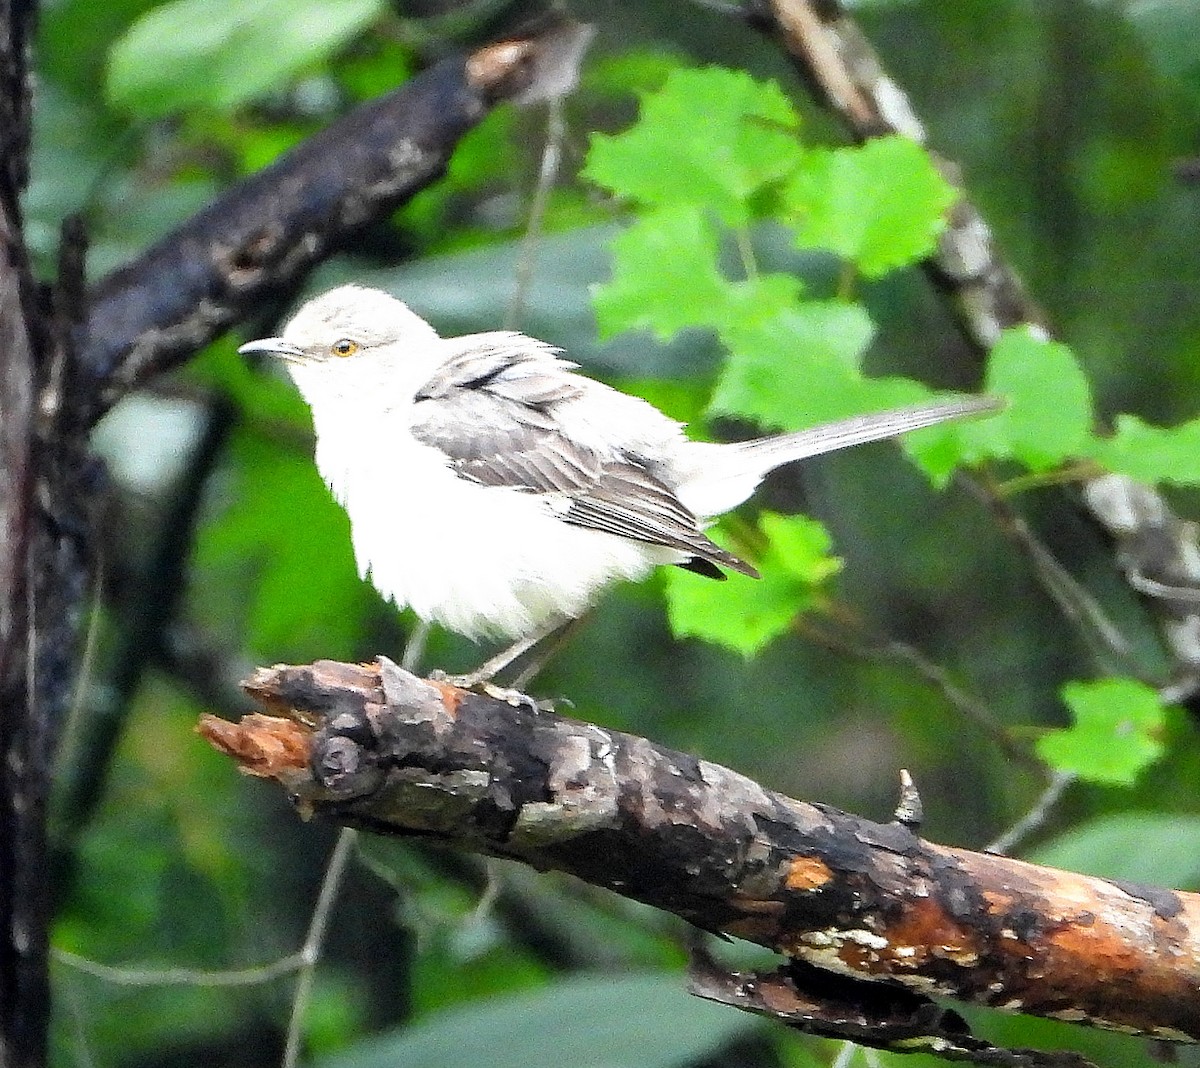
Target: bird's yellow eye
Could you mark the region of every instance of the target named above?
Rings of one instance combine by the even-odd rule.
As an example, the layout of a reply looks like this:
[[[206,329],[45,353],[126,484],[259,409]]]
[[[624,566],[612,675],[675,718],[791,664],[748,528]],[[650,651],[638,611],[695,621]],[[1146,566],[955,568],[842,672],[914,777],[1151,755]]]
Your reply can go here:
[[[335,342],[331,347],[331,353],[336,356],[341,357],[347,357],[352,355],[359,349],[359,344],[353,340],[344,338]]]

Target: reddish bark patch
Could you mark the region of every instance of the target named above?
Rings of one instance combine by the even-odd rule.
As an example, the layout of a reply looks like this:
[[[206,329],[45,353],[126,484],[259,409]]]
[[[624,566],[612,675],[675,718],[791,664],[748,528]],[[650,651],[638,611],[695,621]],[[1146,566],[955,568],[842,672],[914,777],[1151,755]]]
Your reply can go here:
[[[300,771],[308,767],[311,731],[292,720],[254,713],[235,723],[208,714],[202,715],[196,731],[219,751],[235,759],[241,772],[255,776],[277,778],[286,772]]]
[[[978,934],[952,917],[931,897],[917,897],[907,901],[903,910],[880,934],[887,940],[889,946],[881,952],[897,967],[914,970],[932,959],[947,960],[965,967],[972,967],[978,962],[980,954],[980,939]]]
[[[798,856],[789,864],[785,884],[790,891],[811,892],[819,889],[834,879],[834,874],[827,864],[819,858],[810,856]]]
[[[467,691],[446,682],[432,679],[427,679],[426,681],[437,689],[441,695],[442,704],[449,716],[456,717],[460,706],[467,695]]]

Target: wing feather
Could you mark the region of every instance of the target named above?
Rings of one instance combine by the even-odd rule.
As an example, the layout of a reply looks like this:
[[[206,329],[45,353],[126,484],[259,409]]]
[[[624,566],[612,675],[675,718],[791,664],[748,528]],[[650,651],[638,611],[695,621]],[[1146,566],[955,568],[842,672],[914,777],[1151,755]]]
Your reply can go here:
[[[413,436],[444,453],[456,474],[486,486],[508,487],[556,498],[566,504],[560,514],[563,522],[685,552],[692,558],[684,565],[713,577],[723,577],[716,565],[757,577],[757,572],[748,564],[710,540],[701,530],[698,518],[681,503],[673,490],[654,474],[648,460],[616,448],[606,453],[569,437],[554,416],[555,406],[577,399],[586,387],[570,373],[575,365],[558,358],[553,348],[518,334],[494,333],[464,339],[464,344],[416,394]]]

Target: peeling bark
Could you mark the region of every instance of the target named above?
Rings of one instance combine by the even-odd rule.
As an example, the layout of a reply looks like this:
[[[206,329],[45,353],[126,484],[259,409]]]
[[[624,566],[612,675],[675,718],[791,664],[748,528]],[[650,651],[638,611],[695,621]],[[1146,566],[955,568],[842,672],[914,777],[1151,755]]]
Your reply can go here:
[[[206,716],[200,732],[249,772],[279,780],[302,813],[379,833],[422,836],[462,849],[519,860],[541,870],[559,870],[679,915],[697,927],[761,944],[808,966],[885,991],[897,985],[920,997],[943,996],[999,1008],[1167,1039],[1200,1041],[1200,895],[1103,880],[924,841],[903,823],[877,824],[822,805],[794,801],[721,766],[655,745],[644,739],[418,679],[385,660],[378,668],[320,661],[310,667],[262,668],[244,685],[269,714],[234,724]]]

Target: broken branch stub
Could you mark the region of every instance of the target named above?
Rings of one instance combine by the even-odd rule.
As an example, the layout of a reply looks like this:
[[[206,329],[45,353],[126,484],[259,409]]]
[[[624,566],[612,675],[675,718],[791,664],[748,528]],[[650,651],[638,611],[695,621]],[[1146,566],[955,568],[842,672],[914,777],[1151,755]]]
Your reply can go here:
[[[249,719],[235,725],[207,718],[201,729],[221,749],[244,760],[246,751],[285,753],[279,760],[247,760],[247,770],[279,779],[302,812],[377,833],[422,836],[459,848],[562,871],[681,916],[699,928],[749,940],[826,972],[999,1008],[1177,1040],[1200,1040],[1200,895],[1110,881],[927,842],[900,823],[878,824],[825,806],[792,800],[724,767],[653,744],[645,739],[422,680],[383,660],[378,668],[320,661],[311,666],[262,668],[244,685],[282,727]]]

